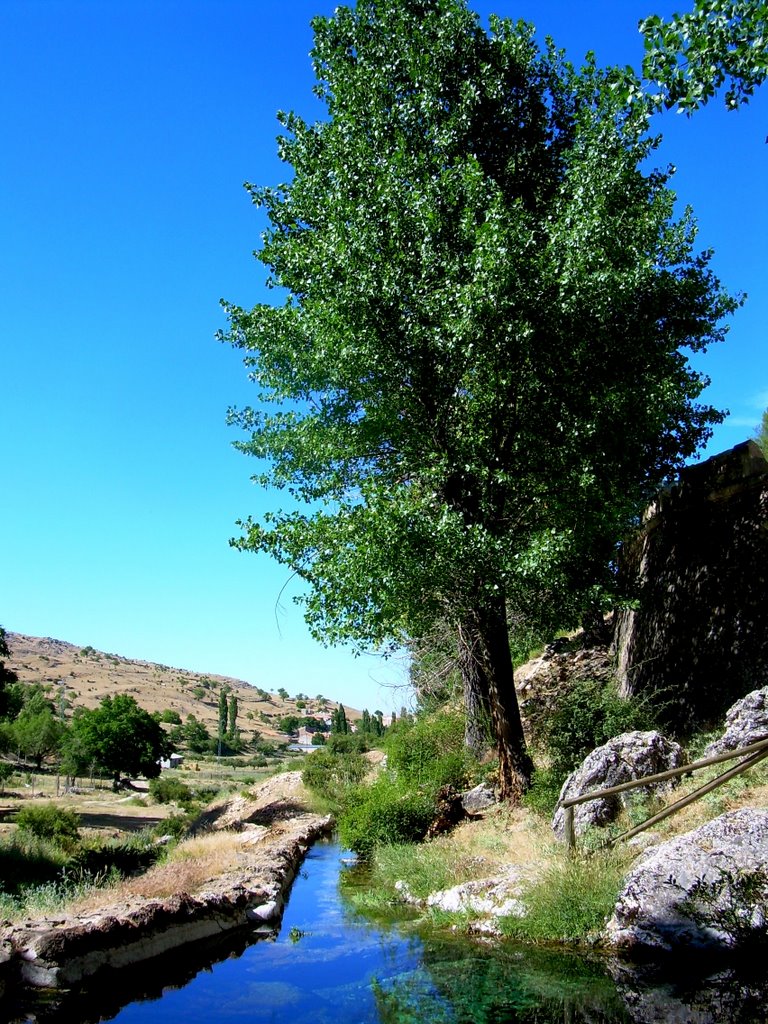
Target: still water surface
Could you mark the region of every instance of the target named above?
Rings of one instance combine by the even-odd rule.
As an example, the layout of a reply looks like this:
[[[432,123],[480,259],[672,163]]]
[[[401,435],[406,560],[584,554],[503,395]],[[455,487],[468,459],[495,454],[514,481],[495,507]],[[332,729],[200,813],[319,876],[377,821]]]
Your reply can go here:
[[[370,923],[347,908],[340,892],[339,872],[347,872],[338,845],[318,842],[310,852],[293,888],[277,940],[248,943],[246,937],[208,952],[208,960],[194,960],[192,952],[181,953],[174,963],[154,962],[86,992],[56,998],[12,1018],[17,1022],[115,1021],[119,1024],[240,1024],[310,1024],[513,1024],[620,1024],[627,1021],[755,1024],[767,1020],[765,979],[736,979],[727,972],[695,983],[653,979],[647,974],[560,951],[530,951],[506,944],[480,944],[418,930],[407,919]],[[345,876],[343,889],[355,884],[354,872]]]

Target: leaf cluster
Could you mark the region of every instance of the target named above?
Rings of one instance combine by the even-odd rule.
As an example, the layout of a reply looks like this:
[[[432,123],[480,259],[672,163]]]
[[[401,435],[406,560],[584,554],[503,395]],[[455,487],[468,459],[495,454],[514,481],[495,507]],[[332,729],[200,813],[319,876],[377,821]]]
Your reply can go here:
[[[241,522],[240,548],[269,553],[309,582],[301,601],[312,632],[323,641],[394,645],[423,634],[441,617],[457,621],[465,610],[503,595],[527,631],[548,619],[572,616],[609,577],[614,544],[656,486],[694,453],[721,415],[696,401],[708,381],[684,357],[722,339],[721,317],[735,307],[694,247],[695,227],[689,214],[675,222],[667,172],[646,170],[653,147],[644,104],[624,104],[614,73],[602,72],[592,60],[577,71],[551,43],[540,51],[530,25],[494,18],[487,32],[462,0],[363,0],[314,21],[316,88],[328,116],[312,125],[293,113],[280,114],[279,155],[287,166],[286,184],[247,187],[269,222],[258,257],[285,299],[246,310],[228,304],[229,340],[242,351],[260,401],[229,416],[246,434],[236,447],[259,460],[258,483],[290,492],[285,509]]]
[[[696,0],[692,11],[674,15],[667,21],[655,14],[640,22],[640,31],[645,36],[644,77],[655,84],[660,91],[653,97],[654,104],[674,107],[689,115],[712,99],[726,82],[725,105],[732,110],[749,101],[756,87],[768,78],[768,4],[763,0]]]

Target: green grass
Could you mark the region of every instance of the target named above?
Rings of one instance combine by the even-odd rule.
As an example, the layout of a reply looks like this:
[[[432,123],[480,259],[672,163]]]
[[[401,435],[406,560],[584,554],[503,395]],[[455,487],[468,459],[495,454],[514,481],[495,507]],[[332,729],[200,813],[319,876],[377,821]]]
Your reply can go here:
[[[404,881],[412,894],[418,898],[426,898],[430,893],[449,888],[466,879],[465,865],[447,861],[444,848],[432,842],[420,845],[398,844],[379,847],[375,853],[372,874],[375,887],[395,893],[395,882]]]
[[[506,936],[534,942],[571,942],[580,940],[601,929],[607,917],[612,911],[627,868],[626,854],[610,851],[577,856],[562,855],[548,866],[538,879],[523,886],[522,901],[528,910],[524,918],[510,917],[502,919],[502,931]]]
[[[114,869],[96,876],[83,875],[68,876],[64,871],[59,878],[37,885],[27,886],[14,895],[0,891],[0,916],[5,919],[14,920],[29,917],[41,917],[64,910],[74,901],[86,897],[95,891],[109,887],[117,883],[122,876]]]

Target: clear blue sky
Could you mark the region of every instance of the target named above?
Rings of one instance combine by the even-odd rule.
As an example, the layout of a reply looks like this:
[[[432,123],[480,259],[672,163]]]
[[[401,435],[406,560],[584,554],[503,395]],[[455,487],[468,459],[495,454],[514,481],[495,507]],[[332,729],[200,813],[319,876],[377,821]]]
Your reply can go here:
[[[404,696],[379,685],[404,680],[404,666],[324,649],[311,640],[294,605],[286,571],[268,560],[228,549],[237,518],[263,511],[271,499],[249,483],[254,466],[230,448],[234,433],[225,426],[226,408],[254,400],[236,354],[213,340],[223,322],[220,297],[248,306],[264,298],[262,269],[252,258],[261,226],[241,183],[276,183],[284,173],[275,156],[276,109],[313,113],[309,18],[334,8],[324,0],[3,0],[0,4],[0,134],[4,148],[0,168],[0,384],[0,622],[7,628],[188,668],[230,674],[266,687],[325,694],[357,707],[399,708]],[[708,449],[713,453],[748,437],[768,402],[766,243],[768,236],[768,88],[747,109],[728,115],[719,104],[689,120],[666,113],[656,125],[666,138],[658,160],[678,166],[675,186],[681,201],[692,204],[699,218],[701,246],[716,249],[715,269],[731,289],[749,292],[749,304],[734,319],[730,338],[703,363],[714,381],[708,398],[733,412]],[[578,60],[591,47],[601,63],[639,63],[638,17],[672,11],[670,2],[482,0],[475,9],[532,20]]]

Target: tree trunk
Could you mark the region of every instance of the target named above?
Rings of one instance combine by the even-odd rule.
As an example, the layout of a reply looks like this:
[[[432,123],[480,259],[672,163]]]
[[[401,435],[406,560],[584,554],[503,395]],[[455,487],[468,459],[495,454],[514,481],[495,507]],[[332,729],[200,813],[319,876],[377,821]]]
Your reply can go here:
[[[460,650],[467,655],[467,672],[462,658],[462,674],[464,682],[465,695],[474,701],[484,684],[487,688],[487,702],[493,738],[498,752],[500,794],[502,799],[516,804],[530,785],[532,765],[527,749],[515,690],[504,599],[502,595],[493,602],[476,606],[464,620],[460,632],[465,633]]]
[[[486,751],[492,739],[489,687],[479,650],[477,631],[470,623],[458,625],[458,657],[463,686],[465,709],[465,745],[478,757]]]

